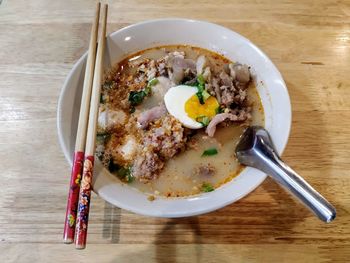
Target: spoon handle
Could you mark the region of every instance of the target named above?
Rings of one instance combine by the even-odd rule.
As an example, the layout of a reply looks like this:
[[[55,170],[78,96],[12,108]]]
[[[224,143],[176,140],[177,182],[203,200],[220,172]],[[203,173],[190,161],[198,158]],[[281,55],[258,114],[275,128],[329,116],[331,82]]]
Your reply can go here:
[[[258,159],[255,166],[268,174],[276,181],[296,197],[317,216],[323,221],[330,222],[334,219],[336,215],[336,211],[334,207],[322,196],[300,176],[292,169],[288,165],[284,163],[278,155],[273,150],[271,151],[261,152],[257,155]]]

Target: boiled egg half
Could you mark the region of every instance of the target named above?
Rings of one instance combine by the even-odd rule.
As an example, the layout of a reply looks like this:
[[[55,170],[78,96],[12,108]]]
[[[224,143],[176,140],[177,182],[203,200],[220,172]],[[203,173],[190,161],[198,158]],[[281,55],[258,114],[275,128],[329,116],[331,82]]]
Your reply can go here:
[[[215,97],[209,96],[204,102],[204,104],[201,104],[196,93],[198,92],[198,88],[196,87],[184,85],[181,85],[170,88],[164,96],[165,105],[169,113],[178,120],[186,127],[192,129],[199,129],[205,126],[198,120],[204,117],[210,119],[216,115],[219,104]]]

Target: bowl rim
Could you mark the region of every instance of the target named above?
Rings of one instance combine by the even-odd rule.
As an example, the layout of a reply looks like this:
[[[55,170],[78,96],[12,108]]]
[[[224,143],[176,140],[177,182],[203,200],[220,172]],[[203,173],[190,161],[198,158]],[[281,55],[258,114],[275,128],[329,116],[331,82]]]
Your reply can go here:
[[[242,35],[230,29],[218,24],[200,20],[180,18],[161,18],[159,19],[155,19],[143,21],[126,26],[107,35],[107,38],[110,38],[117,34],[120,34],[133,28],[154,23],[165,22],[187,22],[205,24],[218,27],[221,30],[227,31],[236,35],[247,42],[259,51],[260,55],[269,61],[271,65],[269,65],[276,73],[285,88],[285,96],[288,101],[287,110],[288,115],[285,117],[290,120],[284,128],[286,131],[286,136],[278,151],[281,156],[286,147],[290,136],[292,121],[292,107],[290,97],[287,86],[280,72],[272,61],[258,46]],[[213,209],[211,208],[207,208],[199,209],[193,212],[182,212],[172,215],[163,215],[162,212],[155,213],[151,211],[145,211],[118,201],[106,195],[97,192],[93,189],[96,194],[100,195],[102,199],[119,207],[141,215],[157,217],[173,218],[198,215],[214,211],[235,202],[251,193],[266,179],[267,175],[261,176],[261,180],[252,187],[247,190],[244,194],[238,195],[235,199],[222,202]],[[74,64],[72,68],[69,72],[64,82],[58,99],[57,110],[57,128],[59,144],[64,154],[65,158],[71,166],[72,164],[72,157],[64,142],[62,126],[62,107],[64,103],[64,95],[77,69],[83,64],[84,64],[87,56],[87,50]],[[167,200],[180,199],[188,199],[194,196],[187,196],[189,197],[173,198],[166,198]],[[250,167],[246,167],[239,173],[241,174],[251,169],[256,170]],[[137,52],[137,50],[130,53],[123,54],[126,56],[134,52]],[[203,193],[201,195],[211,194],[209,193]]]

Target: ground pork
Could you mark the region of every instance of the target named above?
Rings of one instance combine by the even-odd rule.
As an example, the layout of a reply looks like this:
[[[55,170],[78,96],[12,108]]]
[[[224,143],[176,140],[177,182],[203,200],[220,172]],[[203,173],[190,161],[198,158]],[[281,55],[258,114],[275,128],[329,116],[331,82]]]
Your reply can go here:
[[[149,181],[157,178],[160,172],[164,166],[164,163],[158,156],[155,152],[146,150],[137,156],[132,168],[132,174],[142,182],[146,183]]]
[[[220,104],[225,107],[229,107],[233,104],[240,106],[246,99],[247,95],[246,90],[248,86],[251,79],[250,72],[248,66],[237,63],[233,64],[232,63],[226,66],[227,70],[222,71],[213,78],[211,82],[207,87],[209,93],[213,96],[215,96]]]
[[[206,177],[210,177],[215,175],[216,171],[215,167],[211,166],[213,165],[207,164],[209,165],[203,165],[195,168],[194,170],[194,174],[201,175],[199,176]]]
[[[180,122],[170,115],[168,114],[163,117],[150,124],[148,129],[141,138],[142,150],[133,166],[133,175],[141,180],[140,181],[146,182],[158,177],[159,173],[163,167],[165,162],[181,151],[185,148],[186,138],[183,127]]]

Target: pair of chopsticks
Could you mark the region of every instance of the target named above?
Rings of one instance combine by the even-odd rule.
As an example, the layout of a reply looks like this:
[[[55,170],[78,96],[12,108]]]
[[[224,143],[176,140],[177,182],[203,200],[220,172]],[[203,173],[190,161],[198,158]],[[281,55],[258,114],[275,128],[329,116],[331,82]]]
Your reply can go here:
[[[97,46],[97,41],[101,4],[98,2],[94,21],[92,26],[89,47],[85,75],[79,118],[75,148],[67,206],[63,240],[68,244],[75,242],[76,249],[84,249],[86,245],[87,232],[90,202],[94,161],[94,157],[96,136],[98,112],[100,98],[102,74],[103,74],[103,61],[106,38],[106,29],[108,5],[104,5],[102,13],[102,29]]]

